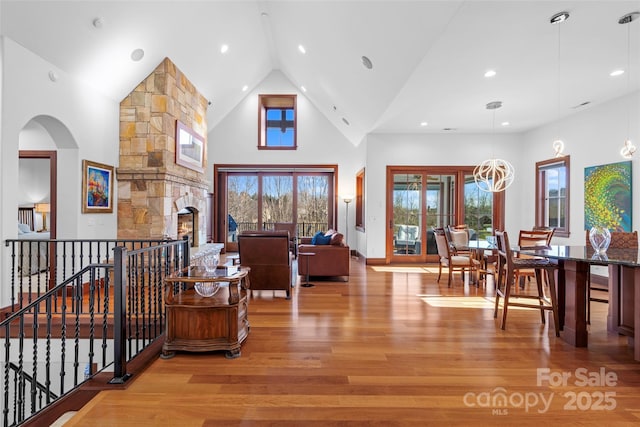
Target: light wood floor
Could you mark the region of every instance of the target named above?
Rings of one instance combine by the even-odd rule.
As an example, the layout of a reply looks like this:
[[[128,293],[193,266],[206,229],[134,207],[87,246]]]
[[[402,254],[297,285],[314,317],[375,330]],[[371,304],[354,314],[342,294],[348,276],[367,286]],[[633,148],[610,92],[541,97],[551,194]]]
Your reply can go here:
[[[640,363],[634,362],[626,338],[606,334],[606,304],[594,304],[589,349],[575,348],[555,337],[553,329],[541,324],[539,312],[526,309],[510,309],[506,332],[493,317],[493,288],[463,286],[459,274],[450,290],[444,280],[436,284],[437,266],[366,267],[361,260],[352,259],[352,274],[348,283],[315,281],[315,288],[295,287],[291,301],[284,300],[284,292],[255,292],[249,304],[251,331],[239,359],[227,360],[222,353],[192,354],[181,353],[169,360],[158,359],[142,374],[134,378],[126,390],[101,392],[64,426],[290,426],[521,425],[556,423],[560,425],[630,425],[640,423]],[[538,380],[538,370],[546,369],[552,378],[570,375],[565,384],[551,387],[546,379]],[[608,386],[599,383],[581,384],[581,371],[593,378],[603,372],[610,377]],[[506,397],[506,404],[501,406],[500,397]]]

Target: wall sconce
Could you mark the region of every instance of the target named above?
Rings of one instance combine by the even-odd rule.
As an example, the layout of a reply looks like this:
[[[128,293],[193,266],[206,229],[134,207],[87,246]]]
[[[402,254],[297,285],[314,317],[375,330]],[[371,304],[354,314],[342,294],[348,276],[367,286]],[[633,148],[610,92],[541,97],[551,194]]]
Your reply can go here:
[[[47,229],[46,216],[50,211],[50,204],[48,203],[39,203],[35,204],[35,212],[40,213],[42,214],[43,222],[43,227],[41,231],[48,231]]]
[[[636,150],[636,148],[633,144],[631,140],[627,139],[626,141],[625,139],[624,145],[620,151],[621,156],[626,159],[631,159]]]
[[[558,139],[553,142],[553,148],[555,153],[555,157],[563,157],[564,155],[564,145],[563,141]]]

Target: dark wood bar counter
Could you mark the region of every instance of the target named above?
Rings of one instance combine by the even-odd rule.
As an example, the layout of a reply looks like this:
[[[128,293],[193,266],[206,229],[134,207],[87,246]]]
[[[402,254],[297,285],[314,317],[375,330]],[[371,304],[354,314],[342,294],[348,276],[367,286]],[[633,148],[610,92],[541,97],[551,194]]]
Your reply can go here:
[[[543,256],[557,260],[560,268],[558,272],[558,294],[561,337],[569,343],[578,347],[588,347],[588,335],[586,314],[587,294],[587,276],[589,272],[589,265],[607,265],[609,269],[609,308],[607,326],[609,331],[630,337],[630,343],[634,348],[634,359],[640,362],[640,334],[634,331],[640,331],[640,291],[636,288],[640,287],[640,263],[637,249],[610,248],[603,254],[597,254],[590,246],[551,246],[547,249],[529,250],[522,249],[521,253],[529,255]]]

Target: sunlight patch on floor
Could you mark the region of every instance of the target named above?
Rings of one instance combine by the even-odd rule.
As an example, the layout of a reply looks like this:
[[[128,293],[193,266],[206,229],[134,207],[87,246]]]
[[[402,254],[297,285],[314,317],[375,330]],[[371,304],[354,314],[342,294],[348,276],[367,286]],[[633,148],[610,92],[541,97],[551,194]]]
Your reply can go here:
[[[374,271],[379,272],[404,273],[420,273],[424,274],[428,273],[433,274],[433,273],[438,274],[438,267],[434,268],[423,266],[406,266],[388,265],[383,266],[373,266],[371,267]]]
[[[478,297],[470,296],[425,296],[419,295],[423,301],[431,306],[435,307],[458,308],[493,308],[495,303],[493,298],[484,297],[476,296]]]
[[[489,308],[493,309],[495,306],[495,299],[492,297],[470,296],[440,296],[416,295],[424,302],[432,307],[449,308],[480,308],[485,309]],[[514,306],[510,306],[508,310],[530,310],[530,308]],[[512,297],[513,302],[517,300],[517,298]],[[500,309],[502,309],[502,298],[500,304]]]

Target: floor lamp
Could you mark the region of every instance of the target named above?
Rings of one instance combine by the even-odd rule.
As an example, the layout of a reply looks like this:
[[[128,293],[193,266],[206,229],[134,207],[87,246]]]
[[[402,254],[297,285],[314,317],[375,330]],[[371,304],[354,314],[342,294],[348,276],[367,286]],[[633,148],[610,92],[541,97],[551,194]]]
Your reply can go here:
[[[352,196],[348,195],[350,196],[343,196],[343,200],[346,206],[345,219],[345,240],[348,246],[349,243],[348,232],[348,212],[349,204],[352,200]]]

